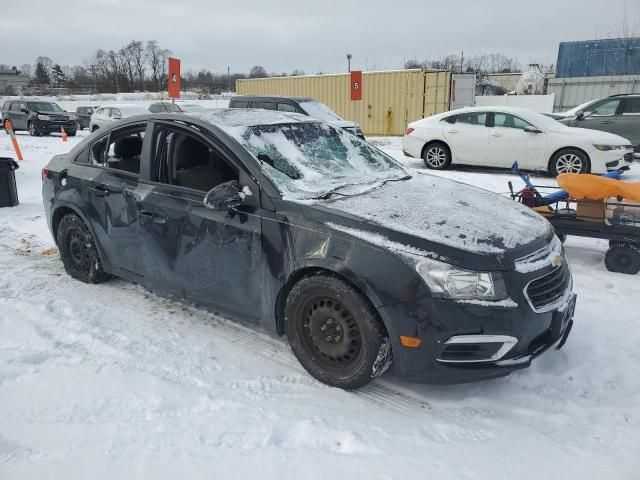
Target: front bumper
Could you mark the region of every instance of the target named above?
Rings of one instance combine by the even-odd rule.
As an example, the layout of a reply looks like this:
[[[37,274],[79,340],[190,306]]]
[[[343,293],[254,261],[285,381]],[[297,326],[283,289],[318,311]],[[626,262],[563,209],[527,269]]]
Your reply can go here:
[[[634,160],[633,149],[627,150],[616,150],[604,151],[594,150],[589,153],[591,161],[591,173],[603,174],[609,171],[618,169],[632,164]]]
[[[42,133],[47,133],[60,132],[61,128],[68,132],[77,130],[77,123],[75,119],[74,120],[60,121],[34,120],[34,125],[37,130]]]
[[[450,384],[471,382],[505,376],[516,370],[528,367],[533,359],[554,346],[559,347],[563,346],[571,329],[576,297],[575,293],[569,292],[564,303],[555,309],[544,313],[535,313],[526,302],[507,306],[497,304],[493,306],[461,303],[450,300],[425,298],[413,302],[378,308],[388,328],[393,344],[393,367],[398,376],[412,381],[435,384]],[[397,340],[400,335],[418,337],[423,341],[418,348],[405,348]],[[471,361],[451,361],[451,346],[458,348],[458,353],[468,354]],[[451,338],[477,340],[464,344],[451,344]],[[461,345],[469,349],[465,352],[459,349]]]

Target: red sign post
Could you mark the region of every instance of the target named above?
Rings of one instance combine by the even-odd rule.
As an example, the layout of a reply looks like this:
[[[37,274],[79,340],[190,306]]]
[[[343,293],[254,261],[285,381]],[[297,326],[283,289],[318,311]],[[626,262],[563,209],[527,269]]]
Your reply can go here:
[[[362,100],[362,71],[357,71],[353,70],[355,71],[351,71],[351,101],[358,101]]]
[[[168,58],[168,96],[173,99],[180,98],[180,60],[175,58]]]

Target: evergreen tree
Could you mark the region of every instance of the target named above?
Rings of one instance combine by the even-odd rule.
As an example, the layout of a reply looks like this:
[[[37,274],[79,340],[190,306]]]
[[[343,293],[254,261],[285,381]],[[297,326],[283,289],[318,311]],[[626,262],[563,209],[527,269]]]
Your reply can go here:
[[[36,63],[35,76],[36,83],[43,85],[48,85],[50,80],[48,72],[46,66],[41,62]]]
[[[51,76],[50,80],[53,87],[59,88],[65,85],[67,80],[66,76],[63,71],[59,64],[55,64],[51,71]]]

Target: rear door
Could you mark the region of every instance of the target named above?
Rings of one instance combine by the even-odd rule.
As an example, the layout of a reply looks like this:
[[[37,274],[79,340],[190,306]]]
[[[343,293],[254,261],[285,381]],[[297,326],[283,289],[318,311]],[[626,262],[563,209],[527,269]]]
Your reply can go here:
[[[510,169],[516,160],[520,168],[527,169],[538,169],[547,166],[544,158],[546,147],[546,135],[542,133],[534,133],[524,132],[526,126],[535,127],[520,117],[509,113],[501,112],[492,112],[490,121],[487,164]]]
[[[635,146],[640,145],[640,97],[628,97],[625,98],[621,115],[617,117],[616,130],[613,132],[629,140]]]
[[[25,102],[13,102],[10,113],[11,113],[11,117],[10,117],[12,124],[15,129],[26,130],[27,126],[28,110],[27,106]]]
[[[263,313],[263,296],[261,238],[261,220],[259,206],[259,190],[253,179],[241,168],[238,160],[213,139],[203,136],[194,128],[164,122],[156,124],[153,143],[154,149],[151,177],[154,185],[152,192],[140,200],[138,206],[141,223],[141,242],[144,246],[145,282],[152,289],[166,292],[195,302],[238,314],[246,318],[259,320]],[[249,188],[253,195],[247,196],[241,212],[209,209],[202,204],[207,191],[218,185],[233,180],[239,181],[241,186]]]
[[[488,118],[488,112],[468,112],[455,115],[455,124],[443,120],[444,135],[448,143],[452,150],[454,163],[471,164],[485,164],[487,159],[488,137],[488,128],[486,125]]]
[[[622,110],[622,98],[611,98],[590,106],[581,120],[575,120],[573,126],[583,128],[592,129],[614,133],[616,132],[616,126],[618,117]]]
[[[251,104],[251,108],[255,108],[271,110],[276,110],[276,106],[275,102],[271,101],[252,101]]]
[[[143,163],[148,163],[148,154],[149,148],[145,143],[148,139],[148,122],[142,122],[113,130],[95,140],[89,147],[89,164],[97,168],[96,173],[90,180],[87,190],[93,213],[91,220],[98,241],[113,266],[141,278],[144,274],[142,258],[143,249],[139,237],[138,203],[142,194],[140,187],[140,174]]]

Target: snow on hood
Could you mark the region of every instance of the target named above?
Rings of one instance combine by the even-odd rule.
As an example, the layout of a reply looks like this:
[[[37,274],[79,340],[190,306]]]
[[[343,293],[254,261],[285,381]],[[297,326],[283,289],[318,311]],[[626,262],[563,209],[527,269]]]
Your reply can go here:
[[[501,253],[508,249],[527,245],[542,237],[549,235],[551,226],[543,217],[518,203],[485,190],[450,180],[426,174],[419,174],[406,181],[392,182],[365,194],[320,201],[326,207],[346,212],[376,225],[474,253]]]

